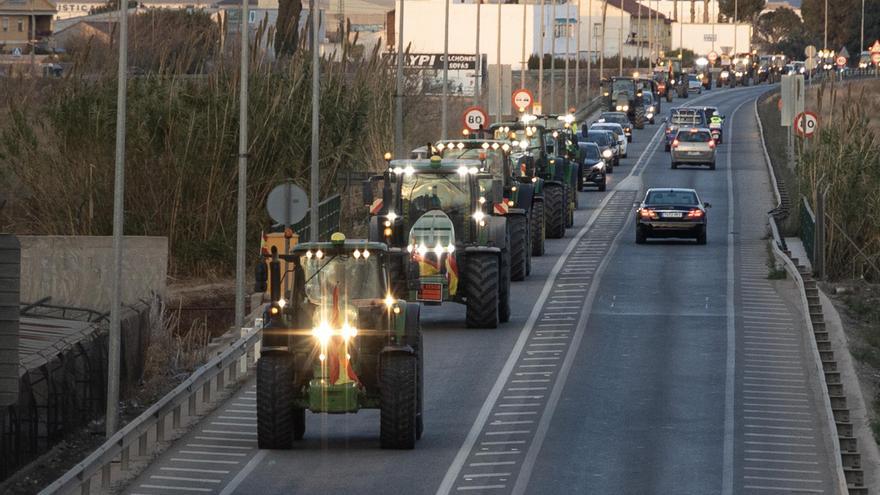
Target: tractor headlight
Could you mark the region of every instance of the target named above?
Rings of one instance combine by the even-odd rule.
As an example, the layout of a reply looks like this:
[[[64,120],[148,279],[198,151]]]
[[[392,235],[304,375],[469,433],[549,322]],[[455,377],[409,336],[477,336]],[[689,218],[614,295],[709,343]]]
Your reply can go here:
[[[629,106],[627,105],[623,105],[622,107],[622,111],[627,111],[629,110]]]
[[[344,341],[347,342],[353,338],[357,336],[357,329],[349,324],[348,322],[344,322],[341,329],[341,335]]]
[[[478,210],[473,213],[473,219],[479,223],[480,223],[484,222],[485,216],[484,212],[480,210]]]
[[[389,293],[390,294],[387,294],[383,301],[386,307],[386,308],[391,309],[394,305],[396,303],[396,299]]]
[[[321,321],[318,326],[314,327],[312,331],[312,335],[318,340],[322,347],[326,347],[328,344],[333,334],[333,331],[327,321]]]

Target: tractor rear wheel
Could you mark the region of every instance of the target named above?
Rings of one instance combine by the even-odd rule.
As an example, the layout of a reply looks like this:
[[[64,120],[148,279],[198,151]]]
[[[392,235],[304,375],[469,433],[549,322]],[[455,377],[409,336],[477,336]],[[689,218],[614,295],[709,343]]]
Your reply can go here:
[[[258,448],[263,449],[291,449],[294,436],[301,440],[305,427],[305,410],[294,408],[294,381],[295,369],[293,356],[286,352],[272,352],[262,355],[257,364],[257,430]]]
[[[500,270],[499,256],[495,253],[474,253],[467,256],[467,280],[465,288],[466,302],[466,323],[469,328],[496,328],[499,322],[500,290],[499,284],[500,280],[499,274]]]
[[[507,248],[502,249],[500,259],[501,259],[499,273],[499,303],[498,310],[499,322],[505,322],[509,321],[511,312],[510,304],[511,266],[510,239],[508,238]]]
[[[418,380],[418,364],[416,355],[401,353],[391,353],[382,357],[380,373],[380,439],[381,447],[387,449],[413,449],[417,438]]]
[[[545,220],[544,203],[543,199],[534,199],[530,216],[531,251],[532,256],[543,256],[545,248],[544,243],[546,233],[545,228]]]
[[[520,281],[525,279],[527,272],[527,255],[528,243],[527,232],[528,228],[526,215],[509,215],[508,219],[510,227],[510,255],[511,259],[510,272],[510,279],[514,281]]]
[[[565,233],[566,216],[565,193],[564,189],[561,185],[553,184],[545,184],[545,212],[547,228],[546,236],[549,238],[563,238]]]

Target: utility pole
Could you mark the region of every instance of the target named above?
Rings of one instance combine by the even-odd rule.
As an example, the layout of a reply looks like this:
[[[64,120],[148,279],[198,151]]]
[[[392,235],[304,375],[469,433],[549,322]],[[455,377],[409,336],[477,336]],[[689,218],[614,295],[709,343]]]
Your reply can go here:
[[[602,80],[604,76],[604,64],[605,42],[606,25],[607,13],[607,4],[608,0],[603,0],[602,11],[602,31],[600,41],[599,59],[600,71],[600,86]]]
[[[860,40],[860,52],[865,49],[864,38],[864,30],[865,8],[865,0],[862,0],[861,5],[861,17]]]
[[[737,24],[738,20],[738,0],[734,0],[734,41],[733,54],[735,57],[738,52],[737,38],[738,34],[738,28]],[[682,41],[680,38],[680,45]],[[681,34],[680,37],[681,39]]]
[[[526,56],[526,38],[527,16],[527,5],[525,1],[523,3],[523,11],[522,34],[522,49],[521,58],[522,62],[521,79],[521,89],[525,89],[526,76],[526,72],[528,68],[528,60]]]
[[[403,68],[404,61],[403,56],[403,30],[404,0],[399,0],[399,12],[396,12],[398,25],[397,57],[395,103],[395,130],[394,145],[395,155],[399,157],[403,156],[403,93],[404,89]]]
[[[640,63],[642,56],[642,47],[641,36],[642,32],[641,28],[642,24],[642,5],[640,1],[638,4],[638,19],[635,40],[637,44],[636,67],[637,72],[640,68]]]
[[[538,101],[543,109],[543,63],[545,31],[545,13],[544,8],[546,0],[541,0],[540,9],[540,39],[539,62],[539,66],[538,97]]]
[[[502,75],[501,52],[501,30],[502,8],[502,2],[498,0],[497,38],[496,49],[497,77],[496,105],[497,113],[497,122],[502,122]]]
[[[551,25],[551,57],[550,61],[551,65],[550,72],[550,98],[547,113],[554,113],[556,110],[555,103],[555,73],[556,63],[555,59],[556,51],[556,38],[557,0],[553,0],[551,11],[552,20]]]
[[[123,235],[124,231],[124,202],[126,127],[128,25],[127,20],[127,1],[120,1],[119,12],[119,47],[116,134],[113,214],[113,276],[111,298],[110,323],[108,338],[108,372],[105,434],[108,439],[118,430],[118,413],[121,337]]]
[[[564,69],[565,80],[564,85],[564,113],[567,113],[569,108],[569,78],[570,56],[570,34],[569,30],[570,24],[570,5],[566,3],[566,22],[565,26],[566,44],[565,51],[566,49],[566,55]]]
[[[619,63],[619,76],[623,77],[623,32],[624,4],[624,0],[620,0],[620,10],[619,33],[618,53]]]
[[[581,0],[578,0],[577,5],[576,30],[576,48],[575,71],[574,98],[574,105],[576,109],[579,108],[579,98],[580,68],[580,59],[581,37],[580,33],[581,29]]]
[[[450,0],[444,0],[444,35],[443,86],[441,100],[441,119],[442,123],[441,132],[441,139],[446,141],[448,132],[448,53],[449,31],[449,4]]]
[[[478,107],[480,98],[480,86],[482,73],[482,69],[480,47],[480,15],[482,0],[477,0],[476,11],[476,46],[475,50],[476,56],[475,74],[474,83],[474,94],[473,105]],[[446,34],[448,40],[448,21],[447,23]]]
[[[824,2],[824,31],[823,50],[827,50],[828,26],[828,1],[826,0]]]
[[[317,0],[311,0],[312,18],[312,111],[311,138],[310,183],[310,242],[319,242],[319,206],[320,186],[319,163],[319,154],[320,84],[320,41],[319,37],[320,19],[320,13]]]

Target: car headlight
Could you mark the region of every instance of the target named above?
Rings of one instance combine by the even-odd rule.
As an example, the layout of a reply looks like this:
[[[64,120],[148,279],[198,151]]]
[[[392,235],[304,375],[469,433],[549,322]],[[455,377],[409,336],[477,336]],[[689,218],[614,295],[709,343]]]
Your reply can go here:
[[[609,149],[605,149],[602,153],[602,156],[606,158],[610,158],[613,156],[613,152]]]
[[[594,165],[591,167],[592,171],[597,172],[601,172],[603,171],[605,167],[604,162],[599,162],[598,164]]]
[[[628,105],[623,105],[622,107],[622,111],[628,111],[629,108]]]

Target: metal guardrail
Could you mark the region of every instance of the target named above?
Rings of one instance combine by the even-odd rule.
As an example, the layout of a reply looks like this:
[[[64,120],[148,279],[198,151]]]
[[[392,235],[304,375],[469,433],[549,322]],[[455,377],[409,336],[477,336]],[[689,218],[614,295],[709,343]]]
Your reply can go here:
[[[196,370],[191,376],[111,437],[91,454],[58,479],[41,491],[39,495],[62,494],[72,493],[77,487],[83,495],[91,494],[91,479],[100,472],[102,490],[108,490],[112,481],[111,463],[119,462],[122,472],[128,471],[131,448],[137,443],[139,456],[146,456],[148,435],[152,430],[157,444],[165,439],[165,430],[168,416],[172,414],[172,429],[180,428],[183,403],[188,403],[188,416],[193,417],[198,413],[199,399],[202,404],[210,403],[214,392],[223,391],[227,378],[231,384],[241,375],[246,374],[249,366],[259,358],[258,346],[261,335],[261,319],[256,319],[255,328],[242,328],[242,337],[221,353]]]

